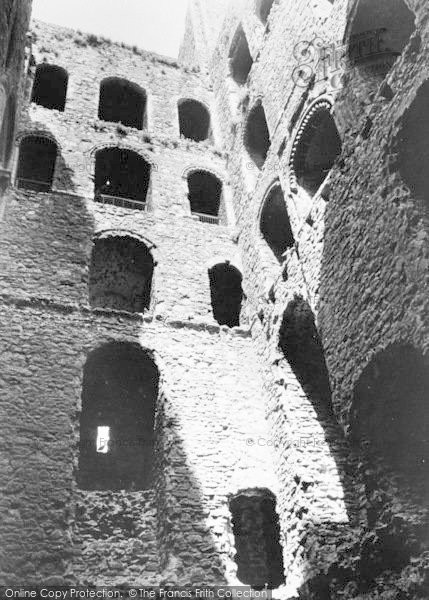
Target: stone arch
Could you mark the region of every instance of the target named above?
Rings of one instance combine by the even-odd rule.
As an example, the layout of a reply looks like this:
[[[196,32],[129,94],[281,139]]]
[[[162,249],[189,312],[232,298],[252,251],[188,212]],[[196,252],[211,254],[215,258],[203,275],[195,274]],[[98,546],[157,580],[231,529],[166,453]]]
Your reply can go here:
[[[249,113],[246,124],[244,138],[244,144],[249,155],[258,169],[262,169],[268,154],[271,142],[269,130],[263,106],[261,100],[258,100],[252,108]]]
[[[253,59],[251,55],[246,35],[241,24],[239,24],[232,41],[229,54],[230,68],[231,75],[235,82],[240,85],[244,85],[246,83],[253,64]]]
[[[229,505],[236,551],[237,577],[241,583],[257,588],[275,589],[285,582],[282,547],[280,541],[280,530],[279,519],[276,509],[276,497],[270,490],[263,488],[252,488],[242,490],[230,498]]]
[[[151,171],[151,164],[135,151],[120,146],[106,146],[95,151],[95,174],[94,181],[96,201],[120,205],[128,208],[145,210],[150,185]]]
[[[240,316],[243,297],[242,282],[242,275],[240,271],[228,261],[214,265],[209,270],[209,278],[213,316],[219,325],[226,325],[231,328],[240,325]]]
[[[410,560],[426,550],[427,544],[427,506],[429,495],[429,413],[428,409],[429,363],[427,356],[410,344],[398,342],[375,354],[363,370],[354,387],[349,422],[349,434],[359,461],[359,474],[362,478],[367,531],[371,529],[371,537],[367,536],[361,545],[360,566],[360,578],[363,585],[369,586],[385,572],[398,573],[409,566]]]
[[[0,135],[0,160],[3,168],[8,168],[14,143],[16,112],[16,103],[15,98],[11,93],[7,98],[3,114]]]
[[[198,216],[201,221],[215,224],[219,224],[219,213],[222,201],[223,187],[222,181],[215,175],[208,171],[201,169],[195,169],[187,171],[188,197],[192,214]]]
[[[28,135],[21,139],[19,150],[17,177],[18,187],[38,191],[47,191],[51,190],[53,181],[56,162],[58,151],[58,146],[55,141],[47,137],[32,134],[34,135]]]
[[[378,458],[390,469],[417,485],[424,477],[428,482],[429,470],[429,413],[428,409],[429,393],[429,360],[418,350],[410,344],[400,343],[390,346],[376,354],[362,372],[355,386],[350,417],[352,439],[364,449],[366,456],[373,457],[374,461]]]
[[[322,99],[314,103],[309,109],[300,124],[294,141],[290,159],[290,169],[291,189],[296,191],[299,186],[311,197],[315,195],[325,180],[341,152],[342,146],[341,141],[332,113],[332,104],[327,100]]]
[[[211,138],[211,119],[209,110],[202,102],[192,99],[182,99],[178,101],[179,124],[180,132],[181,136],[194,141],[200,142]]]
[[[429,173],[428,169],[429,149],[429,123],[427,117],[429,113],[429,80],[425,80],[419,88],[412,104],[403,116],[401,129],[398,136],[399,171],[403,180],[410,189],[415,198],[425,210],[429,210]]]
[[[49,109],[54,109],[63,112],[65,108],[68,83],[68,72],[60,66],[43,63],[37,66],[33,85],[32,98],[32,102]]]
[[[124,126],[133,127],[140,130],[147,126],[147,95],[145,90],[135,83],[123,78],[117,77],[108,77],[103,80],[100,85],[100,90],[98,116],[102,121],[117,122],[121,122]]]
[[[82,391],[82,408],[80,420],[80,439],[79,450],[78,483],[81,488],[89,490],[143,490],[151,487],[154,461],[155,425],[155,418],[159,389],[159,372],[152,355],[135,343],[125,342],[110,342],[97,348],[90,353],[84,367]]]
[[[352,10],[350,23],[346,33],[346,53],[350,66],[356,68],[374,78],[384,78],[391,68],[396,59],[402,52],[415,28],[415,16],[404,0],[378,0],[374,2],[370,0],[356,0]]]
[[[89,278],[89,295],[90,305],[94,308],[99,308],[142,313],[150,308],[153,285],[153,279],[155,263],[150,249],[141,239],[123,231],[110,231],[96,236],[91,255]]]
[[[323,345],[316,324],[314,314],[308,302],[300,295],[296,295],[288,304],[284,312],[279,334],[279,348],[286,359],[300,384],[310,399],[314,399],[316,404],[321,400],[327,405],[331,406],[331,389]]]
[[[282,263],[285,251],[293,247],[295,242],[283,192],[279,181],[277,180],[270,188],[264,199],[259,217],[259,225],[262,236],[278,261]]]

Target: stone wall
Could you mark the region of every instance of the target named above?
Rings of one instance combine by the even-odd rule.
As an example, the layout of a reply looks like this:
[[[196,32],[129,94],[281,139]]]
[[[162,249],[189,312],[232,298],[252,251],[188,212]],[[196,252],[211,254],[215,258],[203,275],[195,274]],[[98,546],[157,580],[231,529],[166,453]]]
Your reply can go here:
[[[223,153],[215,122],[215,145],[180,139],[176,101],[183,96],[193,97],[212,107],[213,100],[209,87],[194,74],[181,70],[173,61],[52,26],[35,24],[35,62],[45,60],[67,69],[69,78],[65,111],[51,110],[32,103],[23,108],[15,152],[15,174],[19,160],[19,144],[22,137],[33,132],[56,140],[58,150],[52,191],[41,192],[19,189],[17,180],[5,196],[4,220],[1,224],[2,298],[4,360],[1,371],[3,435],[1,512],[8,516],[1,529],[1,582],[8,584],[28,583],[136,584],[238,583],[234,541],[228,499],[248,485],[279,493],[272,466],[272,451],[264,418],[262,385],[248,328],[247,305],[243,306],[241,328],[219,327],[214,319],[210,299],[209,268],[226,260],[239,267],[233,215]],[[138,344],[155,360],[160,377],[155,419],[156,455],[153,484],[149,490],[89,491],[78,488],[79,429],[84,364],[92,351],[112,342]],[[90,308],[91,255],[96,240],[112,240],[125,237],[134,239],[149,249],[155,265],[149,309],[143,313]],[[141,154],[153,165],[149,199],[146,211],[95,202],[93,183],[94,161],[92,151],[107,145],[126,147]],[[97,120],[99,82],[110,75],[131,78],[148,92],[148,127],[143,131]],[[223,225],[200,222],[191,215],[187,194],[186,173],[205,168],[223,180]],[[125,278],[130,264],[119,273]],[[113,277],[121,265],[112,266]]]
[[[275,574],[276,597],[292,600],[385,600],[389,598],[426,599],[428,586],[427,489],[425,482],[427,454],[423,383],[427,377],[427,269],[428,263],[426,154],[427,9],[423,0],[410,0],[409,7],[383,2],[312,0],[274,0],[266,23],[259,14],[259,2],[192,0],[179,62],[84,34],[35,22],[35,59],[63,66],[70,76],[65,112],[29,105],[23,109],[13,163],[16,170],[20,138],[33,131],[52,138],[59,146],[52,193],[10,190],[5,199],[0,248],[4,259],[1,291],[5,349],[0,380],[5,392],[4,481],[9,481],[0,500],[7,514],[0,562],[5,583],[19,580],[91,583],[238,583],[229,500],[268,489],[275,497],[285,583]],[[108,492],[78,490],[76,476],[83,367],[90,351],[112,341],[139,343],[154,359],[161,375],[156,412],[156,478],[151,490]],[[150,307],[144,314],[90,308],[88,287],[93,244],[114,237],[132,236],[148,249],[155,262]],[[95,202],[93,178],[96,150],[113,145],[138,152],[152,167],[147,207],[143,212]],[[337,125],[342,151],[322,186],[313,194],[302,188],[296,167],[309,118],[320,109]],[[97,119],[100,81],[113,76],[128,78],[147,91],[148,120],[142,131]],[[242,271],[244,299],[240,328],[218,327],[211,311],[208,269],[227,260]],[[224,192],[221,225],[200,222],[190,213],[186,175],[204,168],[221,179]],[[280,184],[295,242],[277,259],[260,232],[260,214],[268,194]],[[378,26],[388,19],[389,38],[402,55],[382,51],[382,60],[349,65],[340,58],[367,20]],[[211,110],[214,141],[197,143],[179,137],[177,102],[184,97],[199,100]],[[267,158],[258,166],[249,152],[247,129],[255,106],[263,106],[270,139]],[[230,76],[230,49],[240,25],[246,36],[253,64],[243,86]],[[397,446],[409,449],[409,477],[390,449],[397,436]],[[413,181],[412,136],[418,136],[417,181]],[[249,556],[257,563],[261,557],[249,540]],[[414,428],[407,425],[407,405],[412,406]],[[396,25],[389,14],[409,15]],[[409,8],[415,13],[415,31],[410,27]],[[259,538],[246,530],[248,540]]]
[[[383,485],[368,487],[362,452],[355,438],[349,439],[353,390],[365,367],[377,353],[393,344],[411,345],[423,352],[427,345],[427,303],[422,299],[426,289],[427,233],[421,200],[415,203],[398,175],[397,153],[403,117],[425,76],[421,66],[426,59],[420,40],[427,36],[423,5],[414,3],[418,33],[413,35],[385,81],[359,76],[337,61],[335,52],[341,52],[352,28],[350,19],[358,3],[320,1],[296,3],[286,1],[274,2],[266,26],[259,18],[253,2],[233,2],[211,62],[213,84],[229,159],[228,163],[243,262],[244,280],[252,322],[252,333],[263,368],[267,395],[267,418],[278,450],[277,471],[281,484],[279,507],[281,524],[286,540],[285,548],[286,596],[308,598],[380,598],[403,591],[413,598],[425,597],[424,554],[428,540],[420,540],[412,550],[420,555],[417,568],[386,562],[380,566],[380,555],[389,555],[381,530],[388,531],[399,554],[404,550],[403,531],[415,540],[416,528],[422,536],[427,522],[420,489],[406,506],[398,527],[393,489],[383,496],[387,505],[374,522],[374,495]],[[324,187],[311,199],[296,182],[291,165],[301,124],[316,101],[330,102],[343,145],[342,155]],[[277,179],[282,186],[296,246],[287,251],[281,266],[273,259],[259,228],[260,209]],[[272,144],[262,170],[256,168],[245,146],[246,122],[255,103],[262,101]],[[240,86],[232,79],[228,58],[230,46],[240,23],[246,35],[254,64],[245,85]],[[314,377],[318,360],[311,343],[301,348],[301,359],[279,347],[281,330],[287,331],[292,348],[303,344],[309,320],[299,316],[306,313],[315,320],[329,380],[323,384]],[[327,69],[317,68],[314,58],[323,47],[329,56]],[[392,482],[396,475],[385,470],[384,481]]]
[[[27,36],[31,10],[31,0],[25,0],[21,2],[17,0],[5,0],[0,8],[0,145],[0,169],[7,171],[9,168],[15,130],[16,117],[22,96],[25,91],[25,82],[24,71],[27,66],[30,53],[30,41]],[[2,175],[2,181],[0,185],[0,196],[10,175],[6,171]]]

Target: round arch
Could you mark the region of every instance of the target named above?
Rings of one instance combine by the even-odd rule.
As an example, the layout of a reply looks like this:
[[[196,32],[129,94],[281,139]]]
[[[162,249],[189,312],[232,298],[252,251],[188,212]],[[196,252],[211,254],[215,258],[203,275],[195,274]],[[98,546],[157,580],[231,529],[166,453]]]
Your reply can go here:
[[[318,98],[308,109],[299,123],[293,143],[289,161],[291,191],[297,192],[299,188],[303,189],[310,197],[314,196],[326,178],[340,153],[342,144],[332,113],[332,102],[326,98]]]

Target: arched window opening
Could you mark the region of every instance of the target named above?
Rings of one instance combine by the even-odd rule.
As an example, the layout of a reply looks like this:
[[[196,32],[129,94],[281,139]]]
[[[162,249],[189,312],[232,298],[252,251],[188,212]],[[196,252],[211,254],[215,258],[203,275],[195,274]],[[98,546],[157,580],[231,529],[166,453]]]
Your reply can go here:
[[[92,253],[89,284],[90,303],[92,307],[141,313],[150,307],[154,262],[150,252],[144,243],[130,236],[114,236],[96,240]]]
[[[103,80],[100,86],[99,111],[98,114],[99,119],[111,122],[119,122],[126,126],[142,130],[146,125],[146,109],[147,101],[146,92],[136,84],[121,78],[108,78]]]
[[[210,116],[209,112],[205,106],[199,102],[194,100],[183,100],[178,104],[179,116],[180,135],[184,137],[198,142],[206,140],[210,137]]]
[[[300,296],[296,295],[294,299],[288,304],[284,313],[279,335],[279,346],[296,377],[309,397],[323,399],[330,405],[331,399],[331,390],[323,346],[315,322],[314,315],[309,304]]]
[[[402,178],[416,198],[426,210],[429,209],[429,171],[428,167],[429,147],[429,123],[427,116],[429,113],[429,81],[426,81],[419,89],[416,97],[409,110],[405,113],[401,130],[399,136],[399,168]]]
[[[276,185],[270,192],[265,202],[261,213],[260,224],[260,229],[263,236],[268,245],[279,262],[282,262],[286,250],[293,247],[295,242],[283,193],[280,185]]]
[[[2,167],[6,169],[9,164],[13,145],[15,130],[16,107],[14,96],[9,96],[7,100],[4,112],[0,135],[0,158]]]
[[[426,481],[426,493],[429,492],[429,413],[428,409],[429,395],[429,365],[421,353],[411,346],[398,346],[391,347],[377,355],[364,370],[355,387],[352,414],[352,436],[360,445],[367,457],[369,465],[375,466],[378,457],[389,470],[401,475],[417,490]]]
[[[18,161],[17,182],[19,188],[30,189],[37,191],[51,191],[57,155],[57,145],[53,141],[44,137],[30,136],[25,138],[21,141]]]
[[[243,86],[246,82],[253,64],[253,60],[249,48],[246,36],[241,25],[240,25],[233,39],[229,55],[231,75],[236,83]]]
[[[100,150],[96,153],[95,170],[95,200],[101,202],[138,210],[145,210],[150,181],[151,166],[138,154],[129,150],[115,147]]]
[[[211,296],[211,301],[213,312],[213,316],[219,325],[226,325],[231,328],[240,325],[240,316],[243,296],[242,283],[242,275],[236,268],[227,262],[213,266],[209,271],[209,276]]]
[[[274,0],[258,0],[257,7],[257,12],[260,19],[264,25],[267,21],[273,5],[274,4]]]
[[[341,152],[342,146],[339,134],[330,110],[330,105],[324,102],[313,107],[298,132],[296,141],[294,145],[295,149],[292,158],[292,172],[298,185],[311,196],[315,195],[325,180]]]
[[[351,66],[366,70],[370,76],[385,78],[396,59],[402,52],[415,28],[415,16],[403,0],[360,0],[353,18],[348,44],[347,55]]]
[[[58,66],[46,64],[41,64],[37,66],[33,88],[32,97],[32,102],[49,109],[54,109],[63,112],[65,108],[68,82],[68,74],[66,70]]]
[[[91,353],[84,367],[82,397],[82,409],[80,423],[80,446],[78,476],[79,487],[88,490],[143,490],[152,486],[152,471],[154,459],[154,430],[156,403],[158,396],[159,373],[153,359],[136,344],[124,343],[110,343],[96,350]]]
[[[265,115],[264,109],[260,101],[250,112],[246,125],[245,138],[244,140],[246,148],[255,165],[260,169],[263,167],[271,144],[269,131]]]
[[[232,519],[232,525],[236,549],[237,577],[244,584],[257,588],[264,588],[275,589],[285,582],[284,574],[283,554],[280,542],[280,529],[279,520],[276,510],[276,498],[269,490],[261,489],[248,489],[239,493],[230,500],[230,508]]]
[[[206,171],[196,171],[188,175],[188,196],[192,214],[197,216],[200,221],[215,224],[219,224],[219,212],[222,195],[222,183],[217,177]]]

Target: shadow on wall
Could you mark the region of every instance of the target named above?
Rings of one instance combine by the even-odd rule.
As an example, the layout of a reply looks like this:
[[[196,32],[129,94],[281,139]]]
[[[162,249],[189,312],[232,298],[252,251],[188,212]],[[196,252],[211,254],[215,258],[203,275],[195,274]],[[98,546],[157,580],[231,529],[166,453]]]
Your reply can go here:
[[[75,563],[80,583],[105,584],[107,580],[126,585],[184,585],[225,584],[224,570],[212,531],[207,524],[210,509],[216,509],[215,495],[204,500],[200,486],[189,466],[183,442],[178,432],[179,422],[171,412],[153,356],[135,343],[116,343],[107,343],[91,353],[85,365],[83,384],[79,467],[78,480],[80,487],[76,528],[74,539],[77,548],[85,547],[85,559],[80,551]]]
[[[350,542],[358,517],[358,498],[356,481],[354,480],[355,458],[341,428],[336,419],[332,407],[330,382],[322,343],[316,327],[314,315],[309,304],[303,297],[296,295],[286,308],[280,330],[279,345],[314,412],[318,423],[323,430],[324,440],[335,465],[335,474],[342,489],[335,492],[335,478],[331,475],[326,485],[332,486],[332,493],[336,496],[342,492],[344,498],[338,497],[338,501],[343,501],[347,512],[348,522],[332,517],[331,521],[303,522],[305,554],[308,562],[303,577],[308,580],[300,591],[300,598],[307,600],[332,598],[327,592],[329,579],[324,575],[314,576],[322,564],[326,565],[330,553],[335,563],[335,544]],[[350,572],[347,559],[340,567],[336,566],[336,576],[346,582]],[[301,520],[308,510],[304,505],[301,509]],[[323,477],[322,465],[318,463],[317,468],[321,469],[319,477]],[[302,486],[306,483],[296,478],[296,484]],[[322,453],[319,459],[325,463],[327,458]],[[308,556],[314,557],[310,562]]]
[[[3,285],[13,297],[21,298],[23,293],[32,305],[31,309],[18,310],[18,318],[23,327],[13,333],[13,320],[3,325],[17,341],[15,346],[20,348],[11,360],[2,362],[2,398],[0,418],[5,425],[0,451],[9,458],[1,500],[4,510],[10,515],[8,535],[2,535],[0,562],[5,581],[25,581],[29,585],[35,585],[54,576],[62,576],[67,570],[70,557],[70,534],[73,476],[72,469],[73,427],[80,374],[76,348],[71,349],[70,340],[76,334],[67,305],[73,303],[77,306],[86,290],[85,281],[89,248],[94,229],[91,215],[87,213],[85,202],[78,198],[48,194],[30,193],[10,202],[2,230],[10,251],[8,268],[3,278]],[[41,310],[40,300],[62,305],[63,309]],[[15,369],[22,364],[21,376],[17,377]],[[30,410],[32,427],[27,427]]]
[[[331,387],[322,343],[316,327],[314,315],[308,302],[300,296],[296,295],[294,299],[289,303],[284,313],[280,333],[279,346],[313,408],[317,417],[318,422],[322,425],[326,441],[329,446],[331,454],[335,460],[337,468],[344,490],[344,498],[350,522],[354,522],[356,518],[356,499],[352,488],[350,488],[351,481],[350,477],[353,472],[353,467],[350,463],[351,458],[350,449],[344,438],[344,433],[337,421],[333,412],[331,396]]]
[[[201,486],[189,465],[183,439],[178,433],[180,425],[178,419],[170,408],[166,397],[161,396],[159,409],[157,415],[157,453],[156,466],[157,470],[156,497],[161,569],[160,585],[226,585],[224,561],[219,553],[220,539],[215,538],[214,527],[208,526],[208,516],[223,508],[222,504],[226,499],[217,499],[215,494],[204,497]],[[219,516],[219,529],[224,530],[227,524]],[[215,484],[215,471],[207,469],[206,474],[210,473]]]
[[[389,127],[392,121],[401,127],[399,140],[389,139],[387,148],[383,138],[368,140],[366,157],[356,150],[356,132],[364,125],[364,114],[355,120],[349,139],[345,140],[345,160],[341,173],[333,173],[331,198],[326,208],[324,245],[321,263],[320,305],[319,316],[333,388],[333,404],[336,417],[343,423],[358,459],[355,480],[361,483],[360,498],[361,526],[356,531],[353,545],[344,544],[326,582],[334,599],[347,588],[348,597],[427,598],[429,575],[427,552],[429,543],[428,494],[428,364],[423,352],[427,323],[425,282],[427,278],[427,236],[425,230],[427,180],[424,162],[428,149],[425,121],[420,116],[426,113],[428,93],[424,83],[410,108],[400,120],[389,111],[385,111],[385,127]],[[335,582],[335,570],[354,555],[353,566],[347,581]],[[389,164],[391,171],[397,171],[380,194],[380,185]],[[350,89],[343,89],[339,110],[355,97]],[[399,178],[406,183],[411,193],[397,191]],[[362,167],[371,161],[371,177],[367,177]],[[385,8],[384,3],[371,3],[371,7]],[[362,178],[354,177],[361,168]]]

